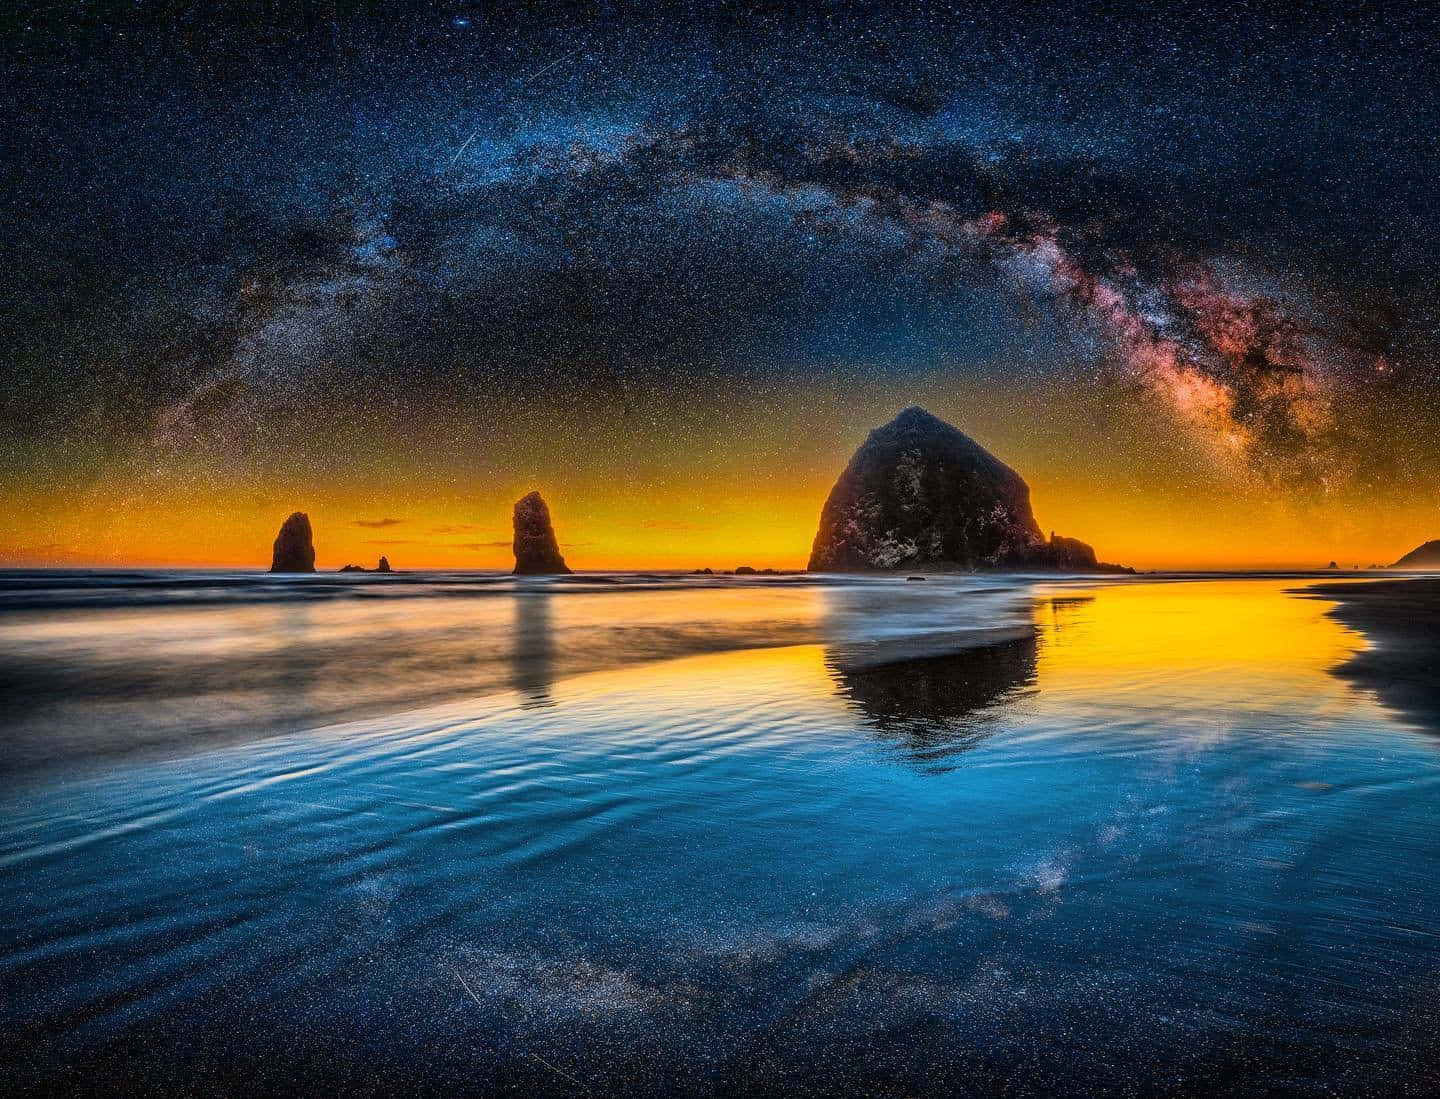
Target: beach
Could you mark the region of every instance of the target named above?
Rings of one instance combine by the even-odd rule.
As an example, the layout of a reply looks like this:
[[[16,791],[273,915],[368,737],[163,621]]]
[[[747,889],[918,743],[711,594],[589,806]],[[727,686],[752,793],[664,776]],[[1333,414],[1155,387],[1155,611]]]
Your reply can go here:
[[[194,576],[84,600],[50,577],[64,611],[15,606],[0,614],[0,648],[59,686],[3,719],[21,745],[0,800],[0,1042],[16,1089],[87,1091],[576,1094],[902,1093],[1425,1092],[1440,1086],[1433,1043],[1440,866],[1432,835],[1440,746],[1422,711],[1354,678],[1354,662],[1384,649],[1392,606],[1413,585],[1325,588],[1294,578],[832,577],[721,579],[620,575],[533,584],[493,578],[432,579],[409,595],[272,589],[255,579],[206,600]],[[157,641],[125,648],[137,599]],[[280,696],[293,700],[284,722],[262,720]]]

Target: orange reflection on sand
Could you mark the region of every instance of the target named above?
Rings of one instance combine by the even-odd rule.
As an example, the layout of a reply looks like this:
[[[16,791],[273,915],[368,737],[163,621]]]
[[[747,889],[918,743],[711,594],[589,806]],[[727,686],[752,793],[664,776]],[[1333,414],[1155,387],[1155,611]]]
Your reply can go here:
[[[1185,682],[1255,684],[1254,697],[1270,705],[1294,692],[1344,691],[1327,673],[1365,644],[1361,637],[1327,616],[1328,603],[1287,593],[1305,585],[1294,580],[1249,579],[1199,582],[1123,582],[1086,592],[1056,591],[1036,605],[1036,621],[1042,636],[1038,673],[1041,689],[1114,692],[1151,690],[1163,677],[1167,690],[1183,689]]]

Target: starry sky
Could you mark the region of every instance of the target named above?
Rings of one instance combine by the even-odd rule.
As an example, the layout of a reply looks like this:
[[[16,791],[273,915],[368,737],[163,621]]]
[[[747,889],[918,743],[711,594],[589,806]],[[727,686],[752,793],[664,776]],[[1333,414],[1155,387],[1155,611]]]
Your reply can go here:
[[[1383,564],[1440,532],[1440,234],[1440,28],[1432,16],[1349,7],[1290,19],[1251,5],[1147,11],[949,5],[666,8],[621,6],[138,3],[12,5],[0,16],[3,191],[0,195],[0,565],[265,565],[279,520],[296,508],[311,514],[321,569],[387,554],[398,567],[508,567],[511,503],[533,487],[549,499],[564,552],[575,567],[803,566],[827,489],[867,431],[917,402],[971,435],[1027,478],[1041,526],[1092,541],[1102,557],[1147,568]]]

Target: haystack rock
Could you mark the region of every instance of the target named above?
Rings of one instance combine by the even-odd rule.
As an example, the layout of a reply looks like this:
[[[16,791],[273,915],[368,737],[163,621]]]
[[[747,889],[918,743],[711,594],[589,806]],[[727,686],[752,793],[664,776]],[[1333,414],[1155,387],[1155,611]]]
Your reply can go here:
[[[271,572],[280,573],[315,573],[315,553],[310,522],[306,513],[297,512],[290,515],[283,523],[273,545]]]
[[[392,571],[391,566],[386,556],[382,555],[379,559],[376,571],[382,573],[388,573]]]
[[[516,575],[568,574],[572,571],[562,557],[552,525],[548,507],[538,492],[531,492],[515,503],[513,519],[514,533],[513,548],[516,560],[514,571]]]
[[[853,456],[825,503],[809,563],[810,571],[853,571],[927,567],[939,569],[1048,569],[1082,571],[1130,571],[1099,563],[1092,548],[1081,541],[1052,534],[1046,540],[1031,510],[1028,486],[1016,472],[961,432],[919,407],[911,407],[871,434]]]
[[[1398,569],[1440,569],[1440,539],[1428,541],[1404,556],[1390,567]]]

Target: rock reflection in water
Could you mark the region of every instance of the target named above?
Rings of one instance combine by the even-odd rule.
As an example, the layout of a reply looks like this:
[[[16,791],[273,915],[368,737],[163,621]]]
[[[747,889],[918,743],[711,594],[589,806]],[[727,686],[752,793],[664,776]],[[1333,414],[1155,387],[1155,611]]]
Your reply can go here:
[[[555,677],[556,658],[549,591],[518,591],[514,596],[513,645],[511,656],[512,688],[526,696],[525,708],[553,706],[552,688]]]
[[[840,690],[872,726],[887,736],[895,738],[912,760],[944,770],[943,761],[978,744],[988,732],[987,713],[1034,682],[1038,647],[1037,635],[1032,631],[1020,637],[976,648],[886,661],[872,650],[862,662],[841,648],[827,652],[826,663]]]

